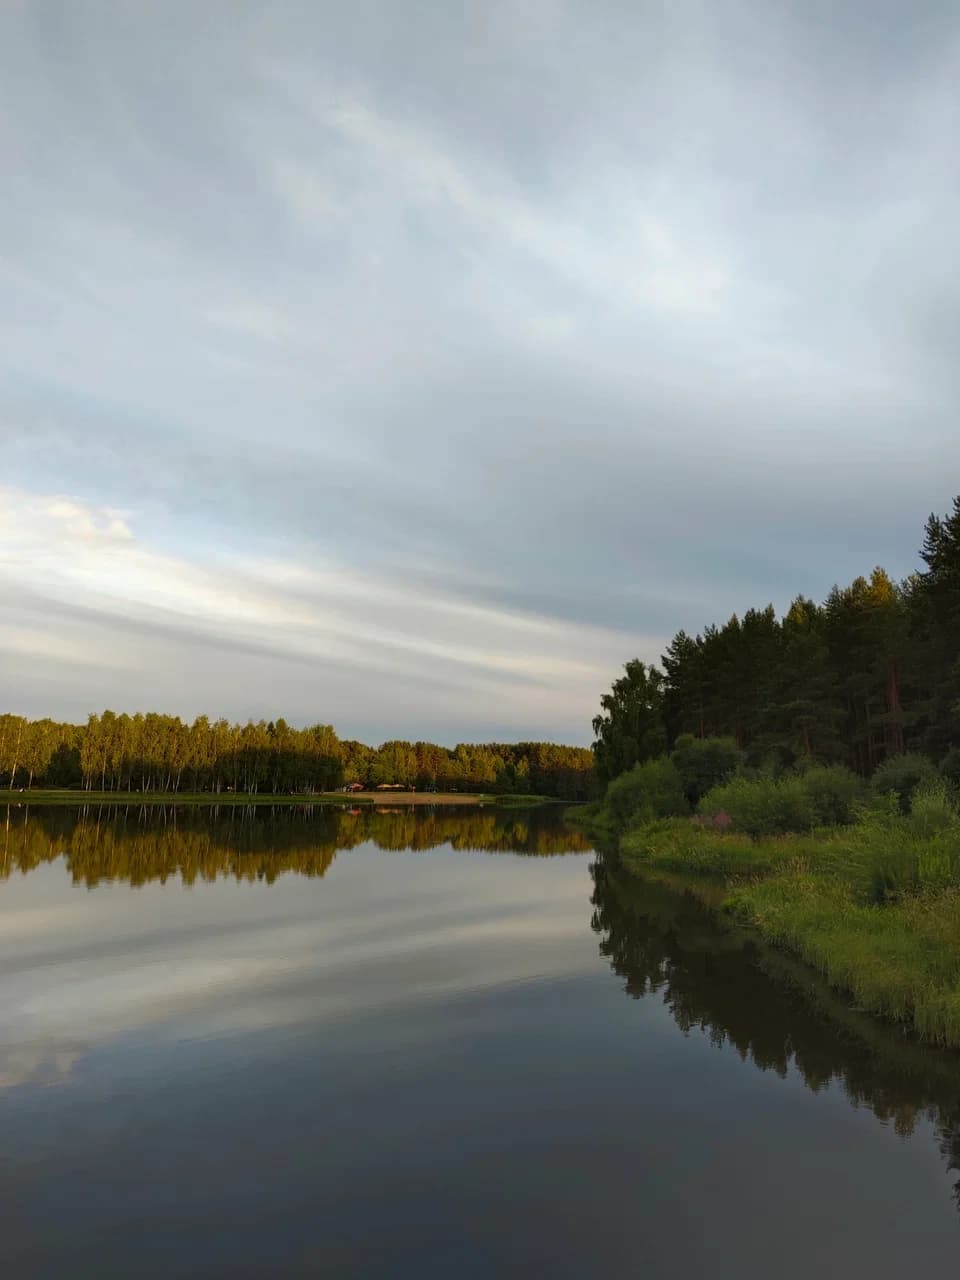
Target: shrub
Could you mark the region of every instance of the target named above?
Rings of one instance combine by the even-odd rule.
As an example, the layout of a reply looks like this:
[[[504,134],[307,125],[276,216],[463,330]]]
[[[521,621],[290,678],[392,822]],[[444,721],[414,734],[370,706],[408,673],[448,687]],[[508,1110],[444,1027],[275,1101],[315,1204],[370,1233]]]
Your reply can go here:
[[[680,776],[673,762],[666,756],[639,764],[613,780],[608,787],[604,803],[612,821],[618,829],[634,821],[649,821],[657,818],[681,815],[690,812]]]
[[[602,815],[602,802],[593,800],[567,809],[564,813],[564,820],[577,823],[587,823],[596,821]]]
[[[744,756],[732,737],[708,737],[699,739],[689,734],[679,735],[670,757],[679,772],[684,790],[690,804],[695,806],[706,793],[735,775],[742,766]]]
[[[753,780],[738,776],[725,784],[714,788],[704,796],[698,807],[700,814],[709,817],[722,811],[730,815],[737,829],[755,836],[807,831],[817,824],[816,811],[800,777],[790,777],[781,779],[761,778]]]
[[[940,775],[956,790],[960,790],[960,748],[955,747],[950,749],[941,761],[939,767]]]
[[[958,817],[956,804],[951,789],[943,778],[921,783],[914,792],[911,801],[909,824],[912,833],[923,838],[928,838],[957,826]]]
[[[853,821],[863,800],[865,787],[863,781],[851,771],[842,765],[809,767],[800,777],[803,789],[812,807],[816,824],[824,826],[845,825]]]
[[[931,760],[917,753],[907,753],[889,758],[876,770],[870,781],[871,792],[875,795],[894,793],[898,796],[900,810],[904,813],[909,811],[911,797],[918,787],[925,783],[933,782],[938,776],[936,768]]]

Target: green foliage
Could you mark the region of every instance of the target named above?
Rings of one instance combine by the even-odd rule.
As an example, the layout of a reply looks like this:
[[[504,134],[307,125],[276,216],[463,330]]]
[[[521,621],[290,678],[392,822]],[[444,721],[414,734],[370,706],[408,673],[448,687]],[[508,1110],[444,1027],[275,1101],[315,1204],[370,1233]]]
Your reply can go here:
[[[846,825],[854,820],[862,805],[865,792],[864,781],[844,766],[812,766],[800,775],[800,782],[813,810],[815,825],[826,826]]]
[[[939,771],[942,777],[952,786],[955,791],[960,792],[960,747],[952,747],[940,762]]]
[[[200,716],[190,725],[176,717],[154,714],[119,715],[108,710],[81,726],[9,715],[0,716],[0,788],[81,786],[88,792],[177,794],[312,795],[334,790],[345,783],[425,788],[461,792],[541,795],[578,802],[596,794],[591,750],[541,742],[460,744],[453,750],[425,742],[389,741],[376,748],[338,737],[331,725],[319,724],[296,730],[282,719],[239,725]]]
[[[628,823],[681,814],[689,810],[680,775],[672,761],[665,756],[639,764],[610,783],[605,796],[604,805],[614,829],[623,829]]]
[[[926,569],[915,577],[911,594],[912,638],[916,656],[920,688],[925,697],[925,715],[923,723],[923,746],[938,757],[960,741],[960,657],[956,640],[960,632],[960,497],[956,497],[950,512],[944,518],[932,514],[927,522],[921,556]]]
[[[960,496],[948,515],[928,520],[921,556],[925,569],[898,584],[879,566],[845,586],[836,586],[821,605],[800,595],[779,619],[772,607],[754,608],[692,636],[681,630],[670,642],[661,658],[662,672],[638,662],[627,664],[627,676],[616,682],[594,724],[598,770],[604,782],[664,750],[662,734],[675,748],[685,736],[733,738],[752,766],[785,773],[803,760],[844,764],[865,778],[891,758],[921,751],[943,761],[947,777],[960,784],[960,564]]]
[[[910,830],[921,838],[927,838],[945,832],[956,831],[958,827],[958,812],[955,794],[944,779],[934,779],[920,784],[912,794],[909,821]]]
[[[692,806],[696,806],[702,797],[714,787],[727,781],[738,772],[744,762],[744,755],[732,737],[719,737],[697,738],[690,734],[682,734],[677,738],[671,758],[680,775],[686,796]]]
[[[949,790],[941,783],[917,791],[911,814],[901,815],[895,795],[865,811],[857,824],[831,830],[753,838],[741,832],[723,833],[678,820],[634,826],[620,841],[621,858],[628,870],[694,874],[726,882],[725,908],[771,942],[792,951],[817,968],[835,985],[853,995],[860,1007],[902,1022],[927,1039],[960,1046],[960,821]],[[705,901],[717,900],[715,890],[696,890]]]
[[[893,757],[880,766],[870,780],[871,793],[878,796],[894,793],[897,797],[901,811],[905,813],[909,810],[912,795],[920,786],[934,782],[937,777],[937,770],[933,762],[926,757],[917,753],[905,753]]]
[[[601,713],[593,719],[593,728],[596,739],[594,746],[597,774],[601,784],[606,784],[639,763],[662,754],[666,747],[662,692],[663,678],[657,670],[638,660],[633,660],[625,665],[625,674],[614,682],[611,692],[601,697]]]
[[[738,831],[757,836],[809,831],[816,823],[817,815],[812,798],[806,789],[802,778],[796,776],[777,779],[766,777],[751,779],[740,776],[710,790],[700,801],[698,812],[707,818],[722,813],[729,815]]]
[[[564,817],[565,821],[578,825],[585,826],[590,825],[601,819],[604,812],[604,806],[602,800],[596,799],[566,810]]]
[[[723,812],[731,818],[735,829],[753,836],[776,835],[808,831],[817,826],[835,826],[850,823],[861,809],[864,793],[863,781],[843,766],[815,766],[802,773],[776,778],[766,775],[756,777],[738,776],[708,792],[701,800],[697,810],[707,818]]]
[[[703,819],[724,813],[734,826],[677,819],[651,821],[657,809],[643,806],[644,788],[626,774],[621,791],[608,791],[626,823],[618,844],[627,869],[698,873],[728,882],[730,911],[816,967],[863,1008],[896,1019],[930,1040],[960,1046],[960,748],[960,496],[946,517],[929,517],[921,556],[925,569],[897,585],[881,568],[831,592],[822,606],[800,596],[780,620],[771,608],[749,611],[692,637],[680,631],[663,654],[664,678],[654,682],[682,784]],[[731,738],[747,762],[723,778],[707,778],[705,744],[711,738]]]
[[[790,948],[853,996],[859,1006],[904,1023],[924,1037],[940,1043],[960,1045],[960,951],[956,938],[956,922],[960,908],[960,892],[953,887],[938,895],[909,896],[882,907],[861,900],[853,883],[799,867],[780,875],[740,887],[730,900],[730,909],[758,929],[771,942]]]
[[[650,865],[664,871],[691,871],[699,874],[733,876],[766,873],[779,863],[781,856],[781,843],[769,841],[763,843],[737,832],[723,833],[715,832],[687,819],[675,819],[632,825],[620,839],[620,851],[626,863],[633,866]]]

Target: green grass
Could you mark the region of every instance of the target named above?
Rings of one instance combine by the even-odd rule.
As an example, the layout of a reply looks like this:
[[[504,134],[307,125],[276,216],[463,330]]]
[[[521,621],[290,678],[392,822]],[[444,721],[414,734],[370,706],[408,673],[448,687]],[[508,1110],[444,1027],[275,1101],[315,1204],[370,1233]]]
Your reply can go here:
[[[525,794],[505,794],[483,793],[475,796],[476,802],[503,808],[527,808],[544,805],[567,805],[574,802],[549,796]]]
[[[925,1038],[942,1044],[960,1045],[960,889],[905,895],[881,904],[864,900],[853,882],[799,867],[737,889],[726,902],[726,909],[753,926],[769,941],[794,951],[837,986],[850,993],[858,1006],[905,1024]]]
[[[572,805],[565,811],[564,821],[581,828],[600,845],[608,845],[616,840],[616,829],[601,800],[594,800],[589,802]]]
[[[921,806],[904,818],[885,813],[869,815],[857,824],[794,835],[752,837],[742,833],[713,831],[684,820],[665,820],[629,829],[620,839],[620,855],[627,870],[677,875],[711,890],[698,895],[758,932],[766,940],[801,957],[864,1010],[897,1021],[927,1040],[960,1047],[960,820],[945,810]]]

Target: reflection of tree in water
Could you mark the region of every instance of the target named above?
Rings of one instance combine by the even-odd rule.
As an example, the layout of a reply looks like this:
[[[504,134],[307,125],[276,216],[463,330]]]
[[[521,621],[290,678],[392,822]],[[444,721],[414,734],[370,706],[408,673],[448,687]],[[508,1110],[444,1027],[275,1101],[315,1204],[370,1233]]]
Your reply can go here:
[[[361,840],[371,840],[380,848],[390,850],[427,850],[448,844],[455,849],[542,855],[588,852],[592,846],[579,831],[564,825],[561,813],[552,808],[511,811],[438,808],[433,810],[412,807],[400,812],[362,811],[358,818],[361,824]]]
[[[339,851],[369,842],[385,850],[426,850],[449,844],[456,849],[543,855],[586,851],[589,847],[580,833],[564,826],[556,811],[410,810],[385,814],[370,808],[355,812],[327,807],[252,807],[231,805],[190,808],[130,806],[91,806],[81,809],[7,808],[0,822],[0,878],[28,871],[63,855],[75,882],[89,886],[119,880],[137,885],[179,877],[186,884],[223,877],[271,882],[286,872],[321,878]]]
[[[920,1116],[929,1118],[938,1128],[940,1147],[950,1170],[960,1174],[960,1055],[921,1045],[897,1029],[856,1012],[809,969],[783,953],[760,946],[744,932],[724,927],[707,908],[682,890],[627,874],[611,856],[600,855],[591,869],[594,881],[592,926],[601,937],[600,950],[634,999],[659,994],[684,1032],[699,1026],[718,1046],[728,1042],[761,1070],[773,1070],[783,1077],[792,1063],[809,1089],[817,1092],[835,1080],[854,1104],[867,1104],[881,1120],[892,1122],[899,1134],[910,1134]],[[953,1190],[960,1208],[960,1179]]]

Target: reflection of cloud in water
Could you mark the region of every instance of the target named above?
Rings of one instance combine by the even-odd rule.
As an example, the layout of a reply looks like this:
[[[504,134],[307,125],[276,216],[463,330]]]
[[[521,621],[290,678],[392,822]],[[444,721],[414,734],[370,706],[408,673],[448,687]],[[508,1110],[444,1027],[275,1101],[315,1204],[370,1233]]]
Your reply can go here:
[[[74,1065],[86,1052],[88,1045],[78,1043],[38,1041],[32,1042],[27,1041],[11,1045],[0,1045],[0,1090],[25,1085],[44,1086],[62,1083],[68,1078]]]
[[[358,853],[334,881],[286,881],[283,886],[202,885],[185,896],[179,884],[149,886],[131,895],[128,889],[110,885],[79,897],[64,878],[51,878],[44,892],[60,901],[31,904],[10,919],[21,923],[3,943],[15,960],[0,999],[0,1018],[7,1029],[0,1087],[63,1082],[84,1057],[125,1037],[174,1041],[233,1035],[390,1011],[412,1013],[422,1003],[457,999],[484,988],[561,977],[592,967],[595,955],[582,918],[588,867],[582,859],[562,865],[560,860],[492,863],[460,854],[434,856]],[[43,951],[29,951],[30,937],[42,941]]]

